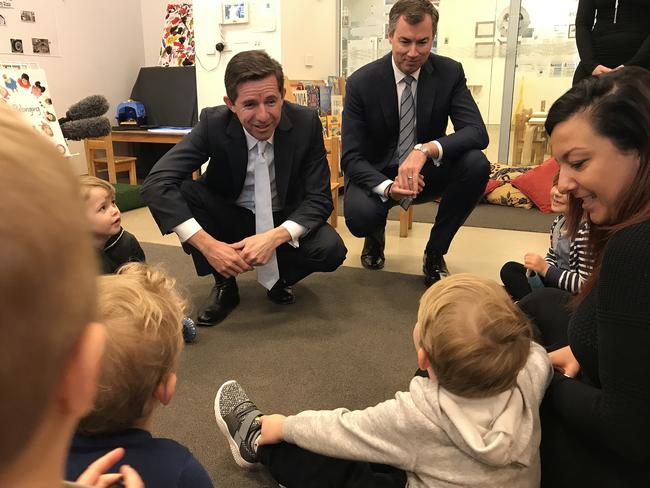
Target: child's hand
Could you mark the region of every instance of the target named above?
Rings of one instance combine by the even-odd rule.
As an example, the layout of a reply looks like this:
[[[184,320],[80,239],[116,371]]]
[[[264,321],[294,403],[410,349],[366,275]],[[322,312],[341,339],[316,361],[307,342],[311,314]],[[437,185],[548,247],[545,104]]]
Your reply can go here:
[[[538,254],[534,253],[527,253],[524,258],[524,266],[528,269],[534,271],[543,277],[545,277],[549,267],[549,264],[545,261],[543,257]]]
[[[77,480],[78,483],[96,488],[104,488],[113,486],[120,481],[125,488],[144,488],[144,483],[136,471],[128,465],[122,465],[120,469],[120,473],[108,474],[104,473],[123,457],[124,453],[124,448],[118,448],[109,452],[92,463],[80,476]]]
[[[570,346],[567,346],[560,349],[548,353],[549,358],[554,368],[560,372],[565,376],[573,378],[577,375],[580,370],[580,366],[577,360],[572,353]]]
[[[273,414],[275,415],[265,415],[259,418],[261,425],[261,434],[258,440],[258,445],[275,444],[282,442],[284,440],[283,431],[284,424],[286,417],[283,415]]]

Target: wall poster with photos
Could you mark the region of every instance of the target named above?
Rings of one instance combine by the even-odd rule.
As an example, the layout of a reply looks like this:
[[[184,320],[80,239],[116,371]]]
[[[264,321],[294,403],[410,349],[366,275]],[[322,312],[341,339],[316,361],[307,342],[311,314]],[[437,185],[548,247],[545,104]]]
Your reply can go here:
[[[63,0],[0,0],[0,54],[36,56],[61,56],[57,22],[57,9]]]

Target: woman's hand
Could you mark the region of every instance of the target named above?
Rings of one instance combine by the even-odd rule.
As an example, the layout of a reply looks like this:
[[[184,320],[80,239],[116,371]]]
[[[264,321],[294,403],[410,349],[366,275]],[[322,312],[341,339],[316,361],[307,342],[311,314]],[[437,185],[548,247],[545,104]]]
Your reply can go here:
[[[554,368],[565,376],[573,378],[577,375],[580,370],[580,366],[572,352],[570,346],[567,346],[560,349],[548,353],[549,358]]]
[[[612,71],[612,69],[605,66],[599,64],[599,65],[596,66],[592,72],[592,75],[597,76],[601,74],[607,73],[611,71]]]

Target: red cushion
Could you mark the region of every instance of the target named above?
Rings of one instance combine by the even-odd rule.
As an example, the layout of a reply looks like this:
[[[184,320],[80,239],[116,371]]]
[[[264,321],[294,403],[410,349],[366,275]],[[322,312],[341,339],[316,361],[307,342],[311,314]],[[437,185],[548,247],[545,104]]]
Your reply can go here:
[[[501,180],[497,180],[489,179],[486,186],[484,193],[484,196],[489,194],[490,193],[495,189],[498,187],[502,186],[505,182]]]
[[[550,191],[553,185],[553,180],[559,169],[559,166],[555,158],[551,158],[511,181],[512,185],[518,189],[530,199],[542,212],[547,213],[551,212],[550,195]]]

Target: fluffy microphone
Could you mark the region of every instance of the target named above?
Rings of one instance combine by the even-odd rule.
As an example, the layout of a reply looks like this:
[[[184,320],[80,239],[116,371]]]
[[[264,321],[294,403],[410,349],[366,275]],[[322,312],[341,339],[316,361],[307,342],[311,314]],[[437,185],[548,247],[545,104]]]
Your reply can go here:
[[[91,95],[70,106],[66,113],[66,117],[59,119],[59,123],[62,124],[74,120],[79,120],[103,116],[109,109],[109,105],[107,99],[101,95]]]
[[[107,136],[111,131],[111,124],[108,118],[104,117],[92,117],[79,120],[73,120],[65,122],[60,125],[63,135],[66,139],[73,140],[80,140],[88,138],[95,138]]]

